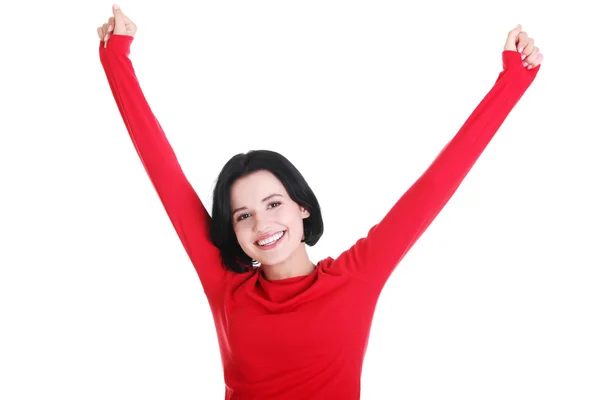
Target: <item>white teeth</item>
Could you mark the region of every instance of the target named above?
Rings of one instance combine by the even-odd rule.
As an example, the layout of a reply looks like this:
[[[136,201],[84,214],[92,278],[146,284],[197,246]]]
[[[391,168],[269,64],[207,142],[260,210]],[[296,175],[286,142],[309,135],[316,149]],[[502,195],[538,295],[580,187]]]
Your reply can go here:
[[[283,236],[283,232],[281,232],[274,235],[263,240],[261,240],[257,242],[260,246],[264,246],[272,243],[276,241]]]

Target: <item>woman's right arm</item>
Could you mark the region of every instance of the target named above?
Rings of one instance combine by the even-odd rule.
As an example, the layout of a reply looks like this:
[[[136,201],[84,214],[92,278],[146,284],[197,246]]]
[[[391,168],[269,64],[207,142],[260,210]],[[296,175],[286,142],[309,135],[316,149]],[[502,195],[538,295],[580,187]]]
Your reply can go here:
[[[205,292],[217,289],[221,284],[226,273],[219,251],[212,243],[209,236],[210,216],[185,175],[165,134],[144,96],[129,57],[133,36],[113,34],[105,47],[104,42],[100,42],[100,59],[116,103],[135,148],[154,187],[182,243],[199,276]]]

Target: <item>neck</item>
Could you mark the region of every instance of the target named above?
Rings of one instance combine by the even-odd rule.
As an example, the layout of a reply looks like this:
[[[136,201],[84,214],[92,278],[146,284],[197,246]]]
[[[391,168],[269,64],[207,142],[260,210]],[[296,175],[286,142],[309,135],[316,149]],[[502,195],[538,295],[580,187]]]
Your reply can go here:
[[[296,250],[288,259],[281,263],[272,265],[261,265],[261,270],[267,280],[279,280],[291,278],[299,276],[305,276],[310,274],[316,267],[310,260],[307,253],[305,244],[301,243]]]

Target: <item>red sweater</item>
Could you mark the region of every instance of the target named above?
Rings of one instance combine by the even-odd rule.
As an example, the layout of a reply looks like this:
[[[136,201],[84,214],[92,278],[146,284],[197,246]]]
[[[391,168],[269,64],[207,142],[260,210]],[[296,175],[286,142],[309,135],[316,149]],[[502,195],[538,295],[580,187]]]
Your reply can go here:
[[[310,275],[269,282],[258,270],[242,274],[231,273],[223,267],[219,252],[209,239],[209,214],[185,176],[161,126],[147,103],[129,58],[132,37],[113,34],[106,49],[100,42],[100,58],[117,105],[136,150],[197,273],[212,310],[224,369],[225,398],[231,400],[268,400],[272,399],[305,400],[359,399],[362,366],[377,300],[388,277],[449,200],[515,105],[535,78],[540,66],[530,70],[523,67],[518,52],[506,51],[502,52],[503,68],[495,84],[458,132],[423,174],[400,198],[382,220],[338,258],[321,260]]]

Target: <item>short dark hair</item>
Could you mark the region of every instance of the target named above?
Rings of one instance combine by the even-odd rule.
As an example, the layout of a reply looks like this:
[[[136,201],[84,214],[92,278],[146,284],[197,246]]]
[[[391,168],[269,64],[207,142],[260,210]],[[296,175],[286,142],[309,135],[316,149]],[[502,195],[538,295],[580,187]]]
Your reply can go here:
[[[213,194],[212,216],[210,226],[210,237],[212,242],[220,251],[225,267],[234,272],[243,273],[252,268],[253,260],[244,253],[237,240],[233,227],[232,210],[230,200],[231,187],[236,180],[257,171],[264,170],[269,171],[279,179],[293,201],[304,208],[311,214],[303,220],[304,234],[304,242],[310,246],[314,246],[323,234],[324,226],[320,207],[316,197],[304,178],[295,166],[286,158],[277,152],[266,150],[252,150],[246,153],[241,153],[234,156],[225,164],[218,176]]]

